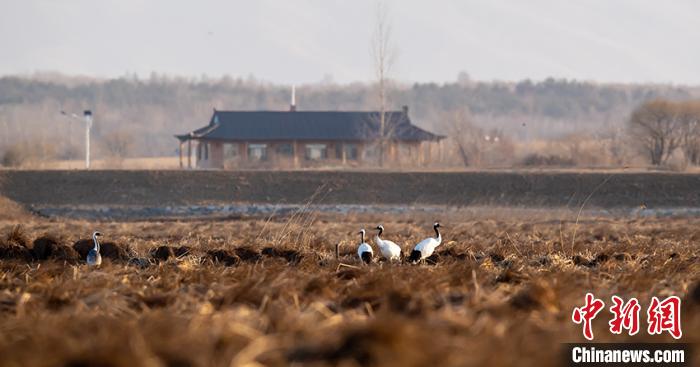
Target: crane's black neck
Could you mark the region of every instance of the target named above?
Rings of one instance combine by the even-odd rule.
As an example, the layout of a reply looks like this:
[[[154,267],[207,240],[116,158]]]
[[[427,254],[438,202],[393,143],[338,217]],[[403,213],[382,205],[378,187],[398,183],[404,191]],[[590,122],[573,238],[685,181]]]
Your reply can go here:
[[[361,243],[364,243],[365,241],[364,237],[365,235],[365,234],[362,230],[360,233],[361,239]]]
[[[440,237],[439,228],[438,226],[434,226],[434,230],[436,234],[436,238]]]
[[[377,235],[379,237],[381,236],[383,232],[383,228],[381,227],[378,228],[379,231]]]

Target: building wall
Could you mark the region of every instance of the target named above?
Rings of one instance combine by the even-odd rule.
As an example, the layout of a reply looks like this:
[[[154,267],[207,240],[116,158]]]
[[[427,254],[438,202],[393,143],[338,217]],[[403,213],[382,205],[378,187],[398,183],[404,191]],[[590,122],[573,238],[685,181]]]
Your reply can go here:
[[[196,154],[196,168],[213,169],[224,169],[223,143],[219,142],[209,142],[201,141],[197,143]]]
[[[296,168],[335,165],[345,165],[378,164],[379,148],[377,144],[369,144],[361,142],[316,141],[225,142],[210,141],[200,141],[195,145],[196,168],[209,169],[264,168],[269,167]],[[421,142],[395,142],[388,144],[385,150],[385,164],[391,164],[397,166],[407,166],[421,164],[425,161],[427,151]]]

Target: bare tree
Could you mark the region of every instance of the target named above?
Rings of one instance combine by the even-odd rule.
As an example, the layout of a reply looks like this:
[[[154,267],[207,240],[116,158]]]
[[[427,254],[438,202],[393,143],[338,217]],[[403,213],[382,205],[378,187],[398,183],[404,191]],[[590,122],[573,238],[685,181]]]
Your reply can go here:
[[[116,131],[108,134],[103,137],[102,141],[105,151],[109,158],[114,159],[120,161],[127,157],[130,153],[132,145],[132,141],[131,137],[128,133],[120,131]]]
[[[9,146],[4,147],[4,150],[0,159],[0,165],[7,167],[21,167],[29,158],[29,152],[30,152],[24,144],[14,144]]]
[[[681,124],[681,140],[680,144],[683,151],[686,162],[695,165],[700,165],[700,101],[691,101],[682,103],[678,105],[679,117]]]
[[[5,116],[4,117],[5,106],[0,105],[0,121],[2,122],[3,126],[3,146],[7,146],[9,143],[10,136],[8,122]]]
[[[392,29],[388,17],[389,13],[387,4],[381,0],[378,0],[375,16],[375,27],[372,40],[372,53],[377,81],[377,89],[379,101],[379,165],[383,166],[385,158],[386,142],[391,139],[391,133],[387,128],[387,92],[389,81],[389,75],[394,62],[395,52],[392,42],[391,33]]]
[[[679,146],[681,142],[681,125],[677,105],[670,101],[658,99],[644,103],[636,109],[633,112],[628,123],[629,131],[631,136],[645,154],[648,154],[651,164],[656,165],[660,165],[665,163]]]
[[[468,109],[465,107],[450,112],[446,119],[448,123],[449,138],[452,140],[463,165],[466,167],[477,165],[480,163],[484,142],[484,134],[482,130],[474,125],[471,115]]]
[[[625,136],[621,128],[617,127],[613,127],[602,133],[600,139],[604,145],[610,160],[610,163],[617,166],[623,166],[627,157],[627,149],[628,145],[626,143]]]

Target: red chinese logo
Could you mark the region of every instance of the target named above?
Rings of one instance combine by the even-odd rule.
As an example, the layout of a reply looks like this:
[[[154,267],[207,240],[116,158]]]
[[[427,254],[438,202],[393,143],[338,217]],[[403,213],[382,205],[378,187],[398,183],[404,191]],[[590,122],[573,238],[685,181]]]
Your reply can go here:
[[[621,334],[623,329],[627,329],[629,335],[634,335],[638,333],[639,329],[639,314],[641,307],[637,299],[632,297],[626,304],[620,297],[614,296],[612,298],[614,305],[610,307],[610,312],[614,315],[613,319],[609,321],[610,332],[614,334]]]
[[[656,297],[652,297],[651,303],[647,311],[648,324],[648,332],[650,335],[659,334],[667,330],[675,339],[681,338],[682,334],[680,322],[680,311],[681,301],[679,297],[675,296],[671,296],[661,301]]]
[[[651,302],[647,310],[648,332],[651,335],[667,332],[675,339],[680,339],[682,335],[681,324],[681,299],[675,295],[661,301],[656,297],[652,297]],[[613,316],[609,323],[609,329],[612,334],[621,334],[625,329],[630,336],[637,334],[640,329],[640,312],[641,306],[637,298],[631,298],[626,304],[623,299],[617,296],[611,296],[613,304],[609,309]],[[575,307],[572,314],[572,321],[577,324],[583,324],[583,334],[586,339],[593,340],[592,321],[605,306],[603,301],[595,298],[593,294],[587,293],[585,299],[585,305],[581,307]]]
[[[583,334],[586,339],[593,340],[592,321],[596,316],[604,307],[605,305],[603,301],[595,298],[592,293],[586,293],[586,302],[584,306],[579,308],[574,308],[572,316],[573,323],[579,324],[583,323]]]

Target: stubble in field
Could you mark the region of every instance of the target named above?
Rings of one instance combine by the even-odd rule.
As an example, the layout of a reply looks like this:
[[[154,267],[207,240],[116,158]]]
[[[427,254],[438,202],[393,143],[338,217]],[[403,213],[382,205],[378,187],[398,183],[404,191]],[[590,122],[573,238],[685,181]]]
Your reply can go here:
[[[444,241],[432,263],[421,265],[379,263],[360,267],[355,254],[357,229],[377,226],[380,218],[369,216],[333,217],[308,213],[293,218],[174,222],[94,222],[29,219],[19,228],[14,220],[0,222],[0,344],[0,366],[86,366],[202,366],[307,364],[312,365],[560,365],[562,343],[582,341],[581,329],[570,320],[573,307],[582,305],[586,291],[609,303],[610,296],[637,297],[645,308],[651,296],[679,295],[683,300],[683,341],[697,341],[700,324],[699,219],[626,219],[593,218],[564,222],[555,219],[496,216],[489,218],[444,217]],[[117,248],[99,269],[88,269],[81,260],[56,251],[37,261],[36,238],[51,238],[58,248],[69,247],[99,228]],[[396,218],[384,222],[386,237],[402,245],[406,254],[412,244],[431,234],[431,218]],[[593,322],[596,341],[670,341],[670,336],[613,336],[607,331],[607,310]],[[7,249],[25,248],[24,258]],[[335,258],[335,244],[340,243],[340,259]]]

